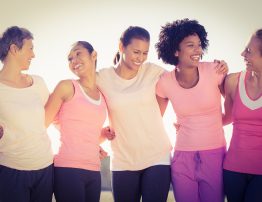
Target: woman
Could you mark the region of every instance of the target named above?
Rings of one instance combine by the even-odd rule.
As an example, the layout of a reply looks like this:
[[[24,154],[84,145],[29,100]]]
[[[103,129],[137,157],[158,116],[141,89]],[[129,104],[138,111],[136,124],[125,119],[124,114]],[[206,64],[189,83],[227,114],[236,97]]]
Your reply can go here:
[[[151,63],[145,63],[149,51],[150,35],[144,28],[131,26],[121,35],[119,46],[119,52],[115,58],[116,66],[100,70],[97,79],[98,85],[105,97],[108,106],[110,123],[110,128],[114,130],[115,134],[115,138],[111,142],[112,153],[111,160],[112,180],[113,194],[115,202],[139,202],[141,197],[144,202],[163,202],[167,200],[168,193],[170,185],[170,155],[171,145],[163,125],[162,118],[156,98],[155,93],[155,85],[164,70],[161,68]]]
[[[38,76],[25,74],[21,72],[28,70],[32,59],[35,57],[33,49],[33,35],[26,29],[15,26],[9,28],[5,31],[0,39],[0,58],[3,64],[0,74],[0,122],[3,132],[0,136],[0,201],[9,202],[19,201],[24,202],[34,201],[43,202],[52,201],[53,185],[53,156],[51,150],[51,145],[45,127],[45,115],[44,106],[48,98],[49,92],[42,78]]]
[[[48,101],[45,107],[46,111],[46,123],[47,127],[57,117],[56,124],[58,124],[61,136],[61,146],[58,153],[54,159],[55,172],[54,179],[54,189],[55,197],[57,202],[75,201],[82,202],[99,202],[100,198],[101,188],[100,161],[99,156],[100,133],[106,117],[106,105],[103,97],[96,85],[96,68],[97,54],[90,43],[83,41],[78,41],[73,47],[70,52],[68,58],[70,70],[80,79],[76,80],[63,80],[57,85],[54,91],[50,96]]]
[[[225,123],[229,123],[233,119],[233,133],[229,148],[224,163],[224,187],[228,202],[262,202],[262,194],[261,190],[262,184],[262,107],[262,29],[258,29],[252,36],[247,46],[241,55],[243,56],[246,63],[246,70],[228,75],[225,84],[225,106],[226,114]]]
[[[208,45],[207,34],[204,27],[194,20],[183,19],[168,23],[162,27],[159,37],[159,41],[156,45],[158,56],[162,59],[164,63],[175,65],[175,69],[162,75],[157,85],[157,97],[163,113],[169,99],[177,116],[177,121],[179,128],[177,132],[174,156],[172,160],[171,168],[172,172],[172,182],[175,198],[177,202],[195,202],[199,201],[204,202],[222,202],[224,198],[223,192],[222,171],[222,165],[225,152],[226,143],[222,126],[221,99],[220,89],[222,89],[224,74],[217,74],[217,63],[199,62],[203,55],[203,51],[206,50]],[[219,67],[220,71],[227,72],[227,65],[222,61]]]

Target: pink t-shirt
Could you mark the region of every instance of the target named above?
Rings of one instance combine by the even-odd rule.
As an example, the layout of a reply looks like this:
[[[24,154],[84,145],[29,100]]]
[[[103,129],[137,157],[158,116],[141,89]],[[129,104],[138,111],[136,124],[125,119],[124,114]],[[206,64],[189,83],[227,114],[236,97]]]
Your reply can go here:
[[[246,72],[242,72],[239,79],[238,89],[235,96],[234,101],[232,113],[233,119],[233,133],[229,149],[224,162],[224,168],[228,170],[244,173],[255,174],[262,175],[262,95],[255,100],[250,98],[247,93],[245,88]]]
[[[168,98],[171,102],[177,117],[177,122],[180,126],[176,139],[175,150],[186,151],[207,150],[222,147],[226,145],[222,124],[221,101],[221,95],[218,86],[223,80],[224,75],[216,73],[216,69],[215,68],[216,64],[208,62],[201,62],[198,67],[199,73],[199,82],[193,88],[187,89],[181,87],[177,81],[175,75],[175,70],[163,74],[157,84],[157,95],[164,98]]]
[[[103,97],[100,93],[100,100],[95,100],[86,95],[81,87],[77,81],[72,80],[75,90],[73,98],[67,102],[64,103],[61,108],[58,115],[58,122],[60,130],[61,136],[61,146],[58,153],[55,157],[54,162],[55,167],[67,167],[78,168],[97,171],[100,170],[99,147],[99,138],[102,127],[106,117],[106,105]]]

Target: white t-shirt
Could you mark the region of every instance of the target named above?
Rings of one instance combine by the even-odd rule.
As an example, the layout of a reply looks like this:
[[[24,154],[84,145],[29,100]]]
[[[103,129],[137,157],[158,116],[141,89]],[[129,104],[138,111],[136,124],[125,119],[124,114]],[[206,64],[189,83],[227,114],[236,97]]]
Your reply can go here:
[[[42,78],[38,76],[33,76],[33,85],[26,88],[14,88],[1,83],[0,84],[0,125],[3,125],[4,129],[4,134],[0,141],[0,165],[20,170],[36,170],[44,168],[52,164],[53,158],[50,141],[45,128],[45,115],[44,106],[48,98],[49,94],[48,90]]]
[[[164,159],[169,156],[171,149],[171,144],[167,134],[164,128],[163,122],[159,107],[156,98],[155,87],[160,75],[165,71],[160,67],[151,63],[145,63],[139,70],[136,76],[129,80],[123,79],[117,75],[113,67],[100,70],[97,77],[97,81],[98,85],[105,97],[108,106],[110,123],[111,126],[114,130],[116,135],[115,139],[111,142],[112,153],[111,160],[111,170],[140,170],[156,164],[160,162]]]

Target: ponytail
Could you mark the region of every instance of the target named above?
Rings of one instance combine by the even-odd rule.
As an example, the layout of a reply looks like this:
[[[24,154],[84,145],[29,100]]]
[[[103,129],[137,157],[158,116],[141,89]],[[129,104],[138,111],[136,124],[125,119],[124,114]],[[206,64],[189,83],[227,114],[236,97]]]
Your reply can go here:
[[[114,59],[113,60],[114,65],[116,65],[120,60],[120,55],[119,50],[115,55]]]

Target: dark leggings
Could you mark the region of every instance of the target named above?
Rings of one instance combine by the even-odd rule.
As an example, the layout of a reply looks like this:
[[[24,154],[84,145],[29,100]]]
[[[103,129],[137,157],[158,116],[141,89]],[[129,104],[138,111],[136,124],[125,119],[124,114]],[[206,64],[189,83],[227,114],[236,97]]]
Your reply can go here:
[[[224,183],[224,188],[225,192],[228,202],[262,202],[262,175],[247,174],[243,173],[235,172],[227,170],[224,169],[223,173]]]
[[[24,170],[18,170],[10,168],[0,165],[0,202],[52,202],[53,186],[53,164],[43,169],[26,171]]]
[[[99,171],[93,171],[82,169],[75,168],[71,168],[55,167],[54,178],[55,179],[54,184],[54,191],[55,197],[57,202],[99,202],[100,198],[101,188],[101,176]]]
[[[142,202],[166,202],[170,186],[171,175],[170,166],[168,165],[157,165],[142,170],[136,171],[112,171],[112,182],[114,201],[117,202],[139,202],[142,195]]]

